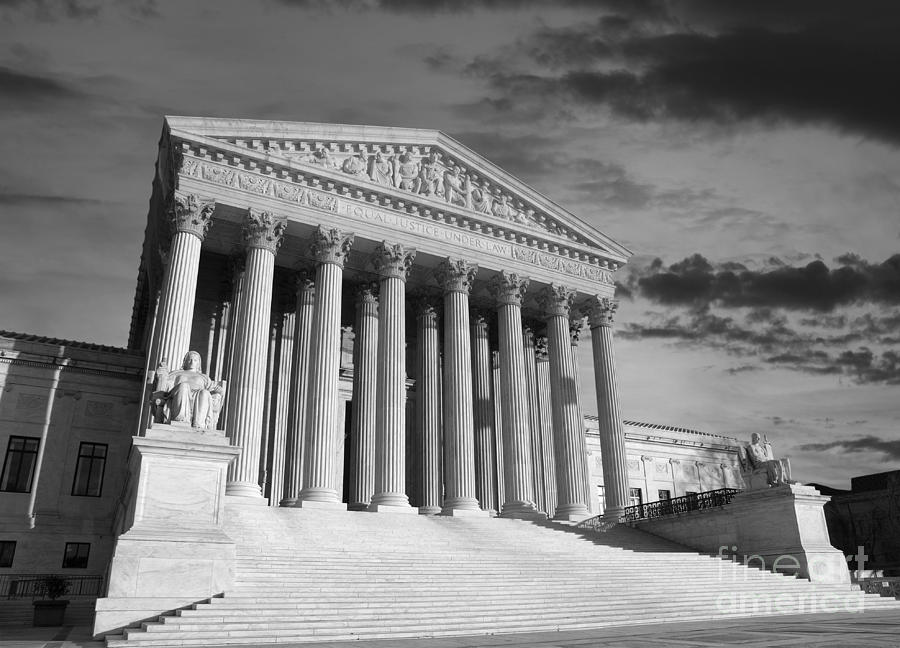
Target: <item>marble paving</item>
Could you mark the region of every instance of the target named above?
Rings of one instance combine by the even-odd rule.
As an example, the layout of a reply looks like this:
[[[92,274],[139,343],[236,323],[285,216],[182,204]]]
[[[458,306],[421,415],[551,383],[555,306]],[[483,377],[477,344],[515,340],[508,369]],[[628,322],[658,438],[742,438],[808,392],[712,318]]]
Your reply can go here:
[[[738,646],[742,648],[764,648],[784,646],[794,648],[897,648],[900,644],[900,612],[873,611],[856,614],[806,615],[731,620],[720,622],[669,623],[577,631],[442,638],[438,639],[412,639],[283,644],[277,646],[304,648],[490,648],[498,646],[532,648],[709,648],[721,646]],[[0,648],[102,648],[103,642],[91,641],[89,627],[40,628],[5,626],[0,628]]]

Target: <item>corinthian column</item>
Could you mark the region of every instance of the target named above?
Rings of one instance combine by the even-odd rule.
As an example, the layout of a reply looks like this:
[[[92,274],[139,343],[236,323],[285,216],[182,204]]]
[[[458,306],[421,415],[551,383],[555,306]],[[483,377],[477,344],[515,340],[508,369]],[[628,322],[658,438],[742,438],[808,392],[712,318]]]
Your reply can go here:
[[[492,396],[492,363],[487,320],[481,315],[475,313],[471,321],[474,435],[475,467],[475,492],[483,510],[496,513],[496,502],[497,496],[495,487],[496,471],[494,428],[494,406]]]
[[[436,514],[440,512],[443,497],[442,486],[442,405],[440,363],[440,350],[436,309],[426,298],[417,303],[416,368],[416,429],[419,440],[421,497],[418,511],[423,514]]]
[[[229,466],[226,494],[249,497],[260,497],[259,474],[260,448],[265,403],[267,358],[275,256],[281,244],[287,220],[268,212],[250,209],[244,222],[243,233],[246,249],[245,268],[238,308],[239,318],[237,322],[228,396],[231,402],[227,410],[226,430],[233,443],[243,449],[235,462]]]
[[[309,380],[309,372],[311,348],[311,336],[315,299],[315,283],[306,271],[301,271],[296,278],[295,342],[290,383],[292,396],[286,446],[284,498],[281,502],[281,506],[296,506],[302,485],[302,460]]]
[[[157,317],[153,361],[150,366],[154,370],[160,362],[165,362],[170,369],[180,369],[182,360],[189,347],[194,310],[196,288],[202,242],[209,228],[216,201],[191,194],[176,193],[169,214],[172,237],[167,263],[163,278]],[[208,364],[211,358],[205,358]]]
[[[591,300],[588,307],[592,344],[598,411],[598,416],[606,508],[603,516],[618,520],[628,503],[627,461],[624,430],[619,407],[613,347],[612,327],[614,314],[618,306],[616,301],[598,296]]]
[[[469,324],[469,293],[478,269],[476,265],[448,258],[437,268],[435,276],[444,291],[444,447],[445,493],[442,515],[483,515],[475,495],[475,464],[471,348]]]
[[[350,493],[348,499],[348,509],[361,510],[367,507],[374,492],[374,467],[376,399],[378,319],[377,285],[368,282],[359,287],[356,297],[356,312],[353,372],[353,401],[351,425]]]
[[[528,395],[525,371],[521,306],[529,282],[528,278],[502,270],[495,278],[491,285],[497,304],[499,339],[504,485],[504,501],[501,514],[506,517],[522,517],[531,518],[539,516],[534,503],[532,457]]]
[[[375,492],[368,510],[377,511],[419,512],[410,506],[405,490],[405,378],[405,287],[407,275],[416,254],[415,250],[399,244],[390,245],[383,241],[373,253],[373,264],[380,277],[379,330],[377,352],[378,365],[376,429],[376,451]]]
[[[316,259],[315,300],[311,339],[311,351],[304,437],[302,488],[298,498],[297,506],[328,507],[342,507],[334,482],[337,421],[338,382],[341,339],[340,316],[343,265],[354,239],[354,235],[319,226],[314,235],[311,251]]]
[[[542,445],[538,394],[537,389],[536,358],[534,334],[531,326],[526,325],[523,329],[524,362],[529,408],[530,434],[532,454],[533,488],[536,506],[542,512],[547,512],[543,505],[544,499],[543,478]]]
[[[553,284],[544,291],[541,300],[546,316],[551,378],[551,398],[553,419],[558,501],[555,514],[555,519],[576,521],[589,517],[590,513],[585,499],[584,476],[584,454],[585,450],[583,424],[578,406],[577,381],[570,338],[569,313],[575,293],[564,286]]]
[[[535,341],[537,385],[540,420],[543,475],[543,491],[544,495],[543,510],[549,515],[554,515],[557,500],[554,452],[553,443],[553,427],[551,398],[549,357],[546,336],[540,336]]]

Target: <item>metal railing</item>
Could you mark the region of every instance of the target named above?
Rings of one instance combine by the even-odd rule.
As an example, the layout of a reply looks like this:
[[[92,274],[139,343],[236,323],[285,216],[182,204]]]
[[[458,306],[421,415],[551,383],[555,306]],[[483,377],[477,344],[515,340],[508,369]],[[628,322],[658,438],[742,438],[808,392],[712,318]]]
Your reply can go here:
[[[622,521],[631,522],[657,518],[694,511],[704,510],[723,506],[731,502],[735,495],[741,492],[741,489],[723,488],[665,500],[631,506],[624,509]]]
[[[900,599],[900,577],[871,577],[869,578],[863,578],[858,580],[858,584],[863,591],[867,593],[876,593],[882,596],[891,597]]]
[[[0,576],[0,598],[15,599],[35,598],[41,595],[40,585],[44,579],[54,574],[5,574]],[[54,575],[63,577],[69,584],[69,591],[62,598],[100,596],[103,590],[104,577],[100,575]]]

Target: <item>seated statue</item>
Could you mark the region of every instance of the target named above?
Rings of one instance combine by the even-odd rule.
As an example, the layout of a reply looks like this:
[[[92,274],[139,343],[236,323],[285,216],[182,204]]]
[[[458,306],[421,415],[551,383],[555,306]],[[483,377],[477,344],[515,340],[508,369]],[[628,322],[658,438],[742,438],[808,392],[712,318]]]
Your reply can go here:
[[[151,401],[154,422],[159,423],[181,424],[204,429],[215,429],[223,403],[225,388],[224,381],[215,381],[201,372],[201,355],[195,351],[190,351],[185,355],[181,370],[169,371],[163,359],[156,372],[156,378]]]
[[[759,434],[754,432],[751,436],[751,443],[740,448],[739,455],[742,476],[747,490],[753,490],[757,488],[777,486],[783,484],[797,483],[791,479],[791,471],[789,459],[785,458],[778,459],[774,457],[771,445],[766,438],[762,440]]]

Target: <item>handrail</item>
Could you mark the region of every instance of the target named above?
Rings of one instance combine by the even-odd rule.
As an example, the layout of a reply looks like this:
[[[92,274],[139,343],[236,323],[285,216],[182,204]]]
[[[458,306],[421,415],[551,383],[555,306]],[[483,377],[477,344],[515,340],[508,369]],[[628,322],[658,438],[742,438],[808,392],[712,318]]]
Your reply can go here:
[[[76,597],[99,596],[102,592],[104,576],[100,575],[16,574],[2,574],[0,578],[0,598],[12,599],[33,598],[40,596],[40,585],[48,576],[60,576],[69,582],[69,590],[63,598]]]
[[[693,511],[704,510],[723,506],[731,502],[735,495],[741,492],[741,489],[723,488],[665,500],[631,506],[624,509],[622,521],[627,522],[632,522],[657,518]]]
[[[900,600],[900,577],[868,577],[858,579],[857,583],[862,590],[867,593],[876,593],[882,596],[891,597]]]

